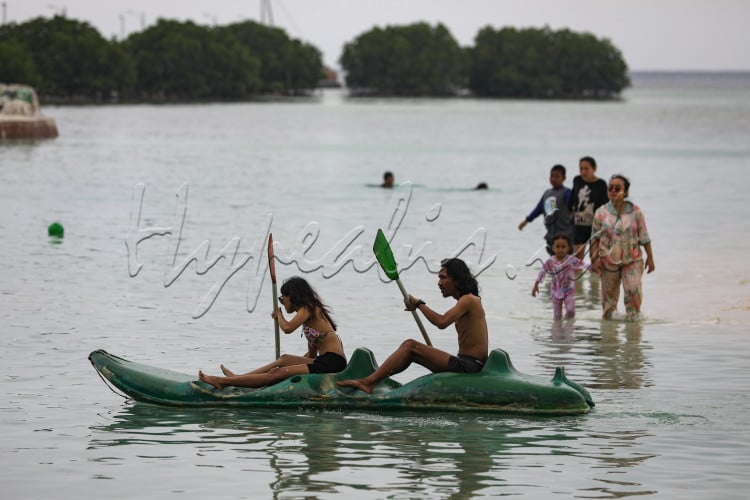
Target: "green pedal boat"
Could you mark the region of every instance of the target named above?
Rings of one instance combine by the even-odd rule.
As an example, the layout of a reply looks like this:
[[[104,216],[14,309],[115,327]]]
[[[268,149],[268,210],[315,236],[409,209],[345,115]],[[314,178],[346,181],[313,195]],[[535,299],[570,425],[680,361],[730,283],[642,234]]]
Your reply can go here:
[[[100,350],[91,352],[89,359],[103,379],[136,401],[169,406],[210,406],[319,408],[324,409],[457,411],[498,412],[536,414],[579,414],[589,412],[594,403],[588,391],[565,377],[563,368],[559,367],[551,380],[518,372],[512,365],[507,353],[500,349],[493,350],[481,372],[474,374],[447,373],[427,374],[403,385],[389,378],[380,382],[370,395],[354,388],[337,386],[337,380],[362,378],[373,372],[377,366],[371,351],[360,347],[354,351],[346,370],[335,374],[312,374],[295,376],[268,387],[258,388],[228,387],[218,390],[190,375],[129,361]]]

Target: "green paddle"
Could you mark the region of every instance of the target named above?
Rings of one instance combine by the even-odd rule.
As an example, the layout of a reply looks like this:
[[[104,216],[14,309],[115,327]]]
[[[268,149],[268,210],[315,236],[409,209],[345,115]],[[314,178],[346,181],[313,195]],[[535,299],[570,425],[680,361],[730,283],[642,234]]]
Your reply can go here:
[[[277,284],[276,280],[275,265],[273,249],[273,242],[272,233],[269,233],[268,247],[267,251],[270,275],[272,284],[272,289],[274,312],[278,312]],[[278,318],[274,318],[275,338],[276,359],[280,358],[280,335]]]
[[[408,294],[399,278],[398,274],[397,265],[388,241],[381,229],[378,229],[375,241],[373,246],[373,250],[378,261],[381,267],[389,279],[396,281],[403,296],[405,301],[408,301]],[[427,345],[433,346],[420,319],[415,309],[412,313],[415,320]]]

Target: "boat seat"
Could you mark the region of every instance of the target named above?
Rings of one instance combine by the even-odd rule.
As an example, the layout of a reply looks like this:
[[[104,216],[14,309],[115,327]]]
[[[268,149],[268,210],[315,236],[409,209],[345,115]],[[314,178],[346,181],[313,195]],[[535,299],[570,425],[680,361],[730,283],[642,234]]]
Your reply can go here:
[[[491,351],[487,360],[482,370],[482,373],[490,372],[501,373],[508,373],[516,371],[511,362],[507,352],[498,348]]]
[[[372,352],[366,348],[359,347],[355,349],[345,369],[337,374],[336,377],[339,380],[346,380],[363,378],[371,374],[377,369],[378,365]]]

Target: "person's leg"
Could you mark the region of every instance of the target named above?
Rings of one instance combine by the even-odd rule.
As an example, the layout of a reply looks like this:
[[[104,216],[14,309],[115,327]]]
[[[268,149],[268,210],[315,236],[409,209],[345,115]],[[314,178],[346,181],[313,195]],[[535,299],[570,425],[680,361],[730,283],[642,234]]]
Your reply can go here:
[[[619,298],[620,282],[621,284],[620,270],[608,270],[604,267],[601,277],[601,295],[603,315],[603,319],[610,319],[613,312],[616,311]]]
[[[562,318],[562,314],[563,300],[555,297],[551,298],[553,309],[553,319],[558,320]]]
[[[585,255],[586,243],[582,243],[580,244],[574,244],[574,255],[580,259],[584,259]]]
[[[199,371],[199,379],[209,384],[218,389],[222,389],[227,386],[250,387],[248,388],[264,387],[286,379],[294,375],[305,374],[309,373],[307,364],[275,368],[265,373],[252,373],[227,377],[206,375],[201,371]]]
[[[275,368],[279,367],[299,365],[312,363],[315,360],[302,356],[298,356],[286,354],[283,354],[276,360],[261,367],[243,374],[244,375],[266,373]],[[222,365],[220,367],[225,376],[229,377],[238,375]]]
[[[413,362],[417,363],[434,372],[443,372],[448,370],[448,363],[450,355],[440,350],[410,339],[403,342],[399,348],[387,358],[383,364],[379,366],[377,370],[367,377],[361,379],[337,381],[338,385],[354,387],[370,394],[375,385],[380,381],[389,376],[402,372]]]
[[[644,261],[637,261],[622,267],[622,284],[624,292],[624,301],[626,313],[628,319],[635,319],[640,311],[642,300],[642,276],[644,268]]]
[[[573,254],[577,257],[583,260],[586,254],[586,247],[590,240],[592,232],[592,226],[586,226],[576,225],[574,229],[573,242]]]
[[[564,299],[565,308],[566,312],[565,317],[568,318],[573,318],[575,315],[575,295],[574,290],[571,289],[565,296]]]

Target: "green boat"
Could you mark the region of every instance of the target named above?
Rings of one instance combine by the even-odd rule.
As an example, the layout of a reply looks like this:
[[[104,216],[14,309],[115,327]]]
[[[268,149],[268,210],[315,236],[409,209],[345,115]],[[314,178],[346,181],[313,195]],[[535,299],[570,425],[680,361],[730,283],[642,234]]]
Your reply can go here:
[[[518,372],[512,365],[507,353],[500,349],[493,350],[481,372],[473,374],[447,373],[427,374],[403,385],[387,377],[377,385],[370,395],[354,388],[337,386],[336,381],[366,377],[378,367],[371,351],[359,348],[354,351],[346,370],[335,374],[312,374],[295,376],[268,387],[258,388],[228,387],[218,390],[190,375],[129,361],[101,350],[93,351],[88,358],[102,378],[134,400],[153,404],[175,406],[225,406],[281,408],[287,407],[302,408],[374,410],[460,411],[533,414],[580,414],[589,412],[594,403],[588,391],[565,377],[564,368],[558,367],[552,380]]]

